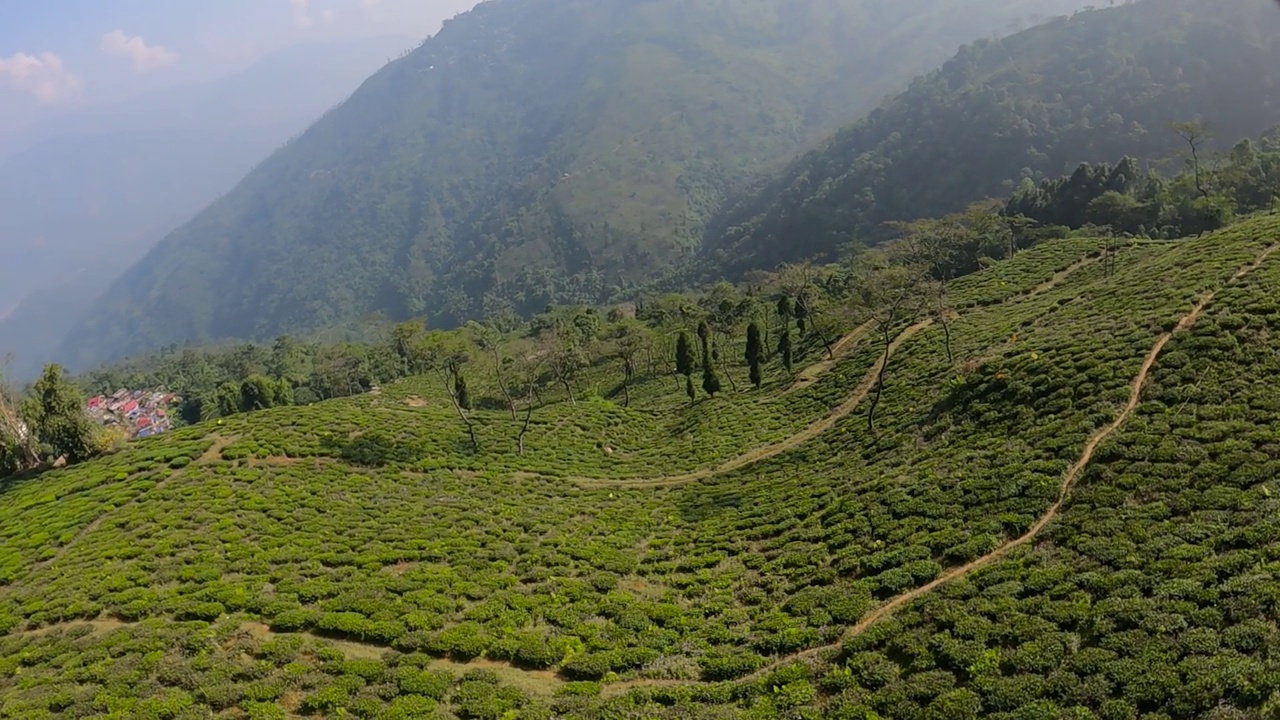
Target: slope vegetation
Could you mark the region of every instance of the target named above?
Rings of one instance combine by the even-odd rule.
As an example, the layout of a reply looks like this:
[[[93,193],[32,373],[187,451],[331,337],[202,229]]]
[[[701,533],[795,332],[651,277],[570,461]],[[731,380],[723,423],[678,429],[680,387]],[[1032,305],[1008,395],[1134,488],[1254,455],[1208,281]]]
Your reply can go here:
[[[1082,162],[1110,161],[1125,154],[1160,162],[1190,149],[1170,127],[1176,121],[1203,121],[1226,143],[1257,135],[1280,122],[1280,97],[1274,68],[1280,67],[1280,47],[1272,41],[1280,32],[1280,14],[1270,0],[1170,0],[1140,2],[1060,19],[1001,40],[982,42],[966,48],[938,71],[914,82],[910,89],[800,159],[760,190],[731,205],[709,226],[703,260],[713,275],[730,268],[770,267],[778,262],[831,254],[847,242],[883,239],[886,221],[941,216],[985,197],[1008,196],[1019,180],[1058,176]]]
[[[775,376],[761,393],[732,393],[689,406],[668,377],[637,385],[630,410],[596,399],[546,409],[519,457],[499,411],[477,411],[479,454],[428,380],[408,380],[363,397],[241,416],[138,444],[115,456],[4,487],[0,506],[0,701],[10,715],[174,717],[226,711],[256,717],[347,714],[363,717],[870,717],[1192,717],[1227,708],[1246,717],[1267,712],[1278,685],[1272,551],[1279,539],[1272,467],[1280,462],[1274,382],[1280,311],[1269,289],[1280,279],[1280,217],[1265,216],[1200,239],[1130,243],[1110,263],[1095,262],[1102,240],[1053,240],[952,285],[955,364],[948,363],[936,325],[899,326],[875,433],[868,433],[859,397],[882,352],[860,333],[803,388]]]
[[[108,299],[69,336],[65,356],[88,361],[119,358],[132,348],[228,338],[261,339],[287,332],[355,324],[375,310],[397,318],[427,314],[443,325],[481,314],[486,295],[496,294],[522,311],[541,310],[550,301],[596,300],[608,290],[647,279],[691,255],[713,210],[753,174],[781,163],[951,54],[962,43],[1003,30],[1021,17],[1077,8],[1078,0],[930,0],[910,4],[875,0],[625,1],[495,0],[457,18],[415,52],[373,76],[351,100],[264,164],[235,190],[175,233],[116,284]]]

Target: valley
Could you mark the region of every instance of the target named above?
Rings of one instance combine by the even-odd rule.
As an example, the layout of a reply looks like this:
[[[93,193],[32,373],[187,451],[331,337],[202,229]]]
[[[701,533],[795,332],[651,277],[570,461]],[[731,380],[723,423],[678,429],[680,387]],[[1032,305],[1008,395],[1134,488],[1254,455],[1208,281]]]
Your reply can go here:
[[[103,186],[88,175],[153,165],[146,184],[115,183],[122,212],[174,229],[120,276],[106,228],[101,253],[66,251],[98,281],[40,290],[41,273],[5,266],[15,307],[0,314],[0,356],[11,341],[31,353],[0,378],[0,718],[500,720],[1268,720],[1280,710],[1280,97],[1280,10],[1269,0],[1139,0],[1092,7],[1076,0],[485,0],[370,75],[339,55],[384,47],[378,38],[324,46],[323,73],[355,73],[352,91],[199,212],[183,204],[217,189],[219,164],[239,157],[197,124],[179,131],[170,154],[136,114],[100,115],[98,139],[46,144],[1,164],[0,191],[24,237],[53,226],[57,202]],[[222,82],[142,99],[222,130],[264,128],[294,111],[284,89],[312,64],[302,50]],[[262,38],[353,37],[431,13],[403,2],[313,3],[207,7],[208,16],[261,24]],[[134,36],[134,75],[187,62],[196,45],[151,46]],[[0,54],[0,93],[26,93],[34,116],[55,92],[96,87],[23,85]],[[123,63],[85,77],[142,84]],[[182,12],[153,8],[177,39]],[[46,74],[62,59],[14,55]]]

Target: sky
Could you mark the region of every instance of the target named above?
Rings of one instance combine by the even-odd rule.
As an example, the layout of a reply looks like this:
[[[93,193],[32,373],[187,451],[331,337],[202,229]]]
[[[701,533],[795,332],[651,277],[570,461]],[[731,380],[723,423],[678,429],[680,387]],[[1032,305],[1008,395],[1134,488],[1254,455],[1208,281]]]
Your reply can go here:
[[[438,30],[442,21],[474,6],[477,0],[221,0],[201,2],[186,0],[0,0],[0,137],[48,117],[96,104],[119,102],[148,91],[223,77],[242,69],[269,52],[300,43],[390,35],[404,35],[407,48]]]

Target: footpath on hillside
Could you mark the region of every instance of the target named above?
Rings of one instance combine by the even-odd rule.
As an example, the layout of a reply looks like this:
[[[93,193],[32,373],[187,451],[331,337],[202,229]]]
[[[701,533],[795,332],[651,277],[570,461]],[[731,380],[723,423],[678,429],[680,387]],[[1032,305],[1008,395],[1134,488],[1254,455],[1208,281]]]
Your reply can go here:
[[[1092,460],[1099,446],[1127,423],[1140,404],[1143,387],[1164,349],[1174,336],[1193,327],[1203,313],[1216,299],[1219,290],[1206,292],[1172,330],[1159,336],[1130,385],[1130,396],[1125,406],[1112,422],[1094,433],[1083,448],[1081,455],[1062,478],[1057,499],[1023,535],[1002,545],[986,555],[947,571],[931,582],[897,596],[883,604],[856,624],[836,643],[807,650],[776,660],[746,678],[755,679],[788,664],[817,656],[824,652],[835,650],[850,639],[860,636],[877,623],[889,617],[897,610],[943,585],[962,578],[1005,557],[1016,548],[1029,544],[1055,519],[1070,496],[1072,489]],[[1251,263],[1241,268],[1227,282],[1227,287],[1257,270],[1280,246],[1276,244],[1267,248]]]
[[[607,479],[570,476],[569,481],[588,489],[636,489],[677,487],[727,474],[764,461],[801,446],[828,431],[855,411],[875,387],[882,366],[904,343],[933,324],[933,319],[927,319],[909,326],[892,341],[887,354],[882,354],[847,399],[828,414],[789,437],[775,443],[758,447],[719,465],[679,474],[645,479]],[[873,322],[869,321],[854,329],[839,340],[828,357],[802,370],[783,396],[807,387],[835,367],[840,358],[867,336],[873,327]],[[1052,290],[1078,271],[1101,260],[1101,256],[1085,256],[1023,293],[1009,297],[1004,302],[1033,298]]]
[[[1089,438],[1078,457],[1062,478],[1057,499],[1023,535],[968,563],[950,569],[929,583],[901,594],[885,602],[844,633],[839,641],[781,657],[739,680],[746,682],[760,679],[786,665],[815,659],[825,653],[837,651],[846,641],[859,636],[903,607],[946,584],[963,578],[1006,557],[1014,550],[1035,540],[1058,516],[1099,447],[1129,421],[1140,404],[1143,389],[1154,366],[1173,337],[1192,328],[1218,295],[1221,289],[1204,293],[1172,330],[1158,336],[1130,384],[1130,394],[1126,404],[1112,421]],[[842,410],[846,416],[870,390],[865,379],[851,397],[837,411],[812,426],[793,438],[736,459],[717,468],[685,476],[702,478],[747,465],[800,444],[835,424]],[[87,628],[91,634],[102,634],[137,624],[107,618],[63,623],[10,634],[35,637],[80,627]],[[494,661],[479,662],[525,678],[527,687],[536,687],[542,692],[552,691],[567,680],[552,671],[530,671]],[[644,687],[696,685],[702,681],[639,679],[607,684],[606,694],[613,695]],[[369,656],[391,649],[377,644],[338,640],[313,633],[305,633],[332,643],[349,656]],[[1229,286],[1258,269],[1280,246],[1279,242],[1267,248],[1251,263],[1238,270],[1223,287]],[[277,634],[261,623],[245,622],[241,629],[262,638]],[[926,321],[912,326],[898,336],[894,342],[897,346],[930,323]],[[440,661],[458,669],[480,666],[475,664]],[[220,438],[202,460],[210,456],[226,443]],[[874,379],[878,365],[867,376]],[[622,483],[605,483],[618,488]]]

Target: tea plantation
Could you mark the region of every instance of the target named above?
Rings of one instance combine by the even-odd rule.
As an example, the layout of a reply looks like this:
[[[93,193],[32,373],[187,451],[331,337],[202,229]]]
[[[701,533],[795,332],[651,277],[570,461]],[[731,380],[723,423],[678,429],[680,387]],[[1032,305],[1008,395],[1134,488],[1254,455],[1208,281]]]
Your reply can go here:
[[[865,417],[884,351],[875,333],[858,332],[805,384],[772,368],[761,391],[743,389],[690,403],[675,376],[637,379],[629,407],[596,397],[554,403],[533,414],[522,456],[505,410],[475,411],[476,451],[435,378],[410,379],[360,397],[239,416],[133,444],[116,456],[6,484],[0,494],[0,717],[208,718],[356,717],[361,718],[1260,718],[1280,715],[1280,484],[1280,251],[1280,216],[1263,216],[1197,239],[1131,242],[1106,261],[1101,240],[1055,239],[948,285],[953,364],[936,317],[897,324],[873,431]]]

